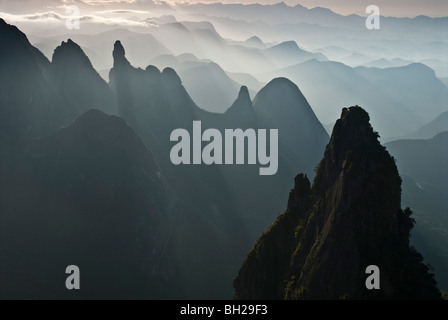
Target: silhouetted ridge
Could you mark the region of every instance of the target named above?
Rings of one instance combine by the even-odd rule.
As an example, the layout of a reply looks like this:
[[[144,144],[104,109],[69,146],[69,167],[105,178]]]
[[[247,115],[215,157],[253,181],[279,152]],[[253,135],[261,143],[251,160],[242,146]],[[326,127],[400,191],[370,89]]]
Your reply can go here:
[[[169,84],[173,86],[180,86],[182,83],[180,78],[174,69],[167,67],[162,72],[162,76],[161,78],[164,83]]]
[[[286,41],[281,43],[278,45],[274,47],[276,47],[281,48],[279,47],[290,49],[299,49],[299,48],[298,44],[294,41]]]
[[[377,140],[378,136],[370,126],[368,113],[357,106],[343,109],[341,117],[337,122],[323,158],[319,165],[311,190],[306,176],[298,175],[295,180],[295,187],[290,193],[287,209],[262,236],[248,255],[234,283],[236,298],[241,299],[440,299],[440,294],[433,276],[422,262],[423,258],[415,249],[409,246],[410,231],[413,226],[410,209],[401,210],[401,181],[394,160]],[[368,265],[377,265],[380,270],[380,290],[367,290],[365,283],[368,276],[365,272]]]
[[[145,70],[151,74],[154,75],[159,75],[159,76],[161,75],[161,71],[156,67],[152,65],[148,65],[150,66],[147,66]]]
[[[252,105],[249,94],[248,89],[246,86],[241,86],[237,99],[237,101],[238,101],[245,104],[246,105]]]
[[[279,138],[283,143],[282,148],[286,148],[291,158],[304,160],[302,164],[295,161],[290,164],[294,172],[300,170],[308,174],[312,174],[316,163],[321,159],[323,149],[329,138],[327,133],[322,125],[317,118],[313,110],[299,88],[294,83],[287,79],[280,77],[272,80],[258,92],[253,101],[254,111],[258,118],[269,124],[270,127],[279,130]]]
[[[68,59],[71,64],[80,63],[85,66],[94,69],[90,61],[81,48],[81,47],[70,39],[68,39],[67,42],[62,42],[60,46],[55,49],[52,60],[52,64],[59,64],[65,62],[66,64]]]
[[[59,91],[65,102],[60,108],[65,114],[65,122],[69,123],[88,110],[92,108],[98,109],[108,113],[117,113],[116,101],[110,88],[93,67],[89,59],[80,46],[68,38],[67,42],[62,42],[60,46],[56,48],[54,52],[51,66],[52,72],[52,80],[55,86]]]
[[[370,118],[367,112],[359,106],[348,108],[343,108],[340,119],[338,119],[334,127],[330,141],[326,149],[323,159],[318,167],[318,174],[321,169],[323,174],[317,175],[313,187],[315,188],[321,183],[326,183],[337,176],[347,163],[347,160],[358,160],[356,151],[368,153],[372,160],[380,160],[386,163],[384,169],[389,168],[391,174],[390,177],[396,177],[394,185],[398,190],[402,190],[400,186],[401,182],[393,159],[381,145],[378,140],[379,135],[375,132],[370,124]],[[322,181],[324,176],[327,181]]]

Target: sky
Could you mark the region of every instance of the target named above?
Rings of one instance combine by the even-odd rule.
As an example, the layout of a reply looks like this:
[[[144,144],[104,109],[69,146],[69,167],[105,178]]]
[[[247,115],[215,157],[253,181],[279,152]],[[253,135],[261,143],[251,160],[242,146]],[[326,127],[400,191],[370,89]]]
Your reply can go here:
[[[300,4],[308,8],[319,7],[317,6],[328,8],[338,13],[346,15],[354,13],[360,15],[365,15],[365,10],[368,5],[374,5],[378,6],[380,10],[380,14],[384,16],[413,17],[420,15],[426,15],[434,17],[448,16],[448,0],[282,0],[290,6]],[[147,6],[152,0],[0,0],[0,12],[23,12],[31,13],[47,11],[52,8],[56,8],[61,5],[68,4],[86,3],[103,6],[103,8],[112,7],[116,8],[117,2],[121,2],[121,6],[125,7],[131,5],[135,8]],[[189,2],[193,3],[198,2],[210,3],[215,2],[238,3],[255,3],[268,4],[280,2],[281,0],[164,0],[171,5],[177,2]],[[154,0],[158,2],[162,0]]]

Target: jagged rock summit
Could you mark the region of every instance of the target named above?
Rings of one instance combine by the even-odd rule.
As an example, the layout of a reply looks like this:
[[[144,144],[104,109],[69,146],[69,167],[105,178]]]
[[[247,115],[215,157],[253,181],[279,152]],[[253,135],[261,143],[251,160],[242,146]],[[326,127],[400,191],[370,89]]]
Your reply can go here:
[[[261,237],[248,255],[234,283],[236,299],[439,299],[440,295],[433,276],[422,262],[422,256],[413,248],[409,246],[409,236],[413,223],[410,209],[401,210],[401,180],[394,160],[378,141],[378,134],[374,132],[369,122],[369,115],[361,107],[343,108],[341,117],[335,125],[330,142],[320,163],[312,187],[306,175],[298,175],[295,180],[295,187],[290,193],[287,209]],[[380,271],[380,289],[369,290],[366,286],[366,268],[370,265],[377,265]]]
[[[121,41],[117,40],[114,44],[113,56],[114,62],[114,68],[120,67],[122,65],[131,65],[125,56],[125,50],[122,44],[121,45]]]

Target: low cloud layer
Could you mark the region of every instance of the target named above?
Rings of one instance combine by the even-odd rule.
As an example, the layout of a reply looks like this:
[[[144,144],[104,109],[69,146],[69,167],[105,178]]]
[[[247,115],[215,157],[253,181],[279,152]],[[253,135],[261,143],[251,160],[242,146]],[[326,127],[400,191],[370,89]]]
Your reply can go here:
[[[342,14],[354,14],[364,15],[366,7],[371,4],[378,6],[381,10],[382,15],[389,16],[407,16],[412,17],[420,15],[425,15],[437,17],[444,16],[448,16],[448,1],[444,0],[377,0],[373,1],[369,0],[282,0],[290,6],[300,4],[309,8],[318,7],[325,7]],[[11,13],[26,13],[43,12],[66,5],[74,4],[84,8],[109,9],[130,8],[135,10],[162,7],[168,8],[169,5],[174,5],[177,3],[199,3],[197,2],[210,3],[220,2],[227,3],[242,3],[247,4],[252,3],[271,4],[279,2],[281,0],[0,0],[0,11]]]

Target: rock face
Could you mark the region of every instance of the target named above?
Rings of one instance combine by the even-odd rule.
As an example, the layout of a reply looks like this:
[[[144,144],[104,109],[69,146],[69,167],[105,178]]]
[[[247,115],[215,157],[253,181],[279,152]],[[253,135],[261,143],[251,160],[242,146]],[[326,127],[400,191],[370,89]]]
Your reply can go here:
[[[401,181],[394,160],[378,141],[378,135],[371,127],[368,115],[361,107],[343,108],[341,118],[337,122],[323,158],[318,167],[312,187],[306,176],[298,175],[295,180],[295,187],[290,193],[287,209],[262,236],[248,255],[234,283],[236,299],[433,299],[439,299],[440,295],[432,274],[428,274],[428,267],[423,264],[421,255],[409,245],[409,233],[413,225],[410,209],[401,210]],[[380,270],[380,290],[366,290],[365,281],[368,276],[365,272],[368,265],[377,265]]]

